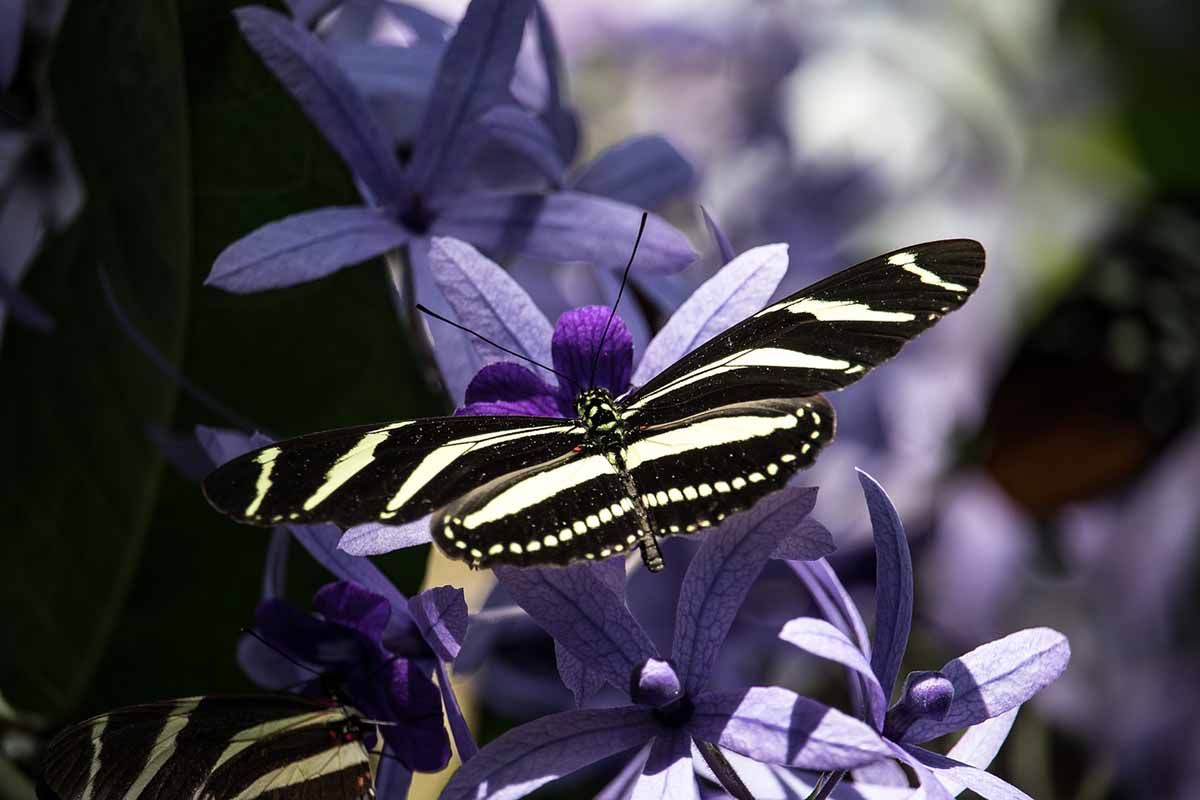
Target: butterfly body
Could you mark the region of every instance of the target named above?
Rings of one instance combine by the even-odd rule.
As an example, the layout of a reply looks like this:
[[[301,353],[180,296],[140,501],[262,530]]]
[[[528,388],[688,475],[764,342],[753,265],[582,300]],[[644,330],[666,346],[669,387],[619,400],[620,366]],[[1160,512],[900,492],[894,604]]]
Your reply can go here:
[[[489,415],[419,419],[310,435],[260,449],[223,465],[204,482],[212,505],[241,522],[260,525],[333,521],[347,527],[369,522],[406,523],[429,515],[432,540],[449,556],[476,567],[557,565],[605,558],[639,548],[650,570],[663,568],[655,537],[692,533],[714,525],[783,486],[798,471],[810,465],[835,434],[834,410],[820,394],[852,384],[969,297],[983,271],[983,248],[971,240],[949,240],[904,248],[843,271],[765,308],[690,352],[645,384],[618,397],[598,386],[577,393],[573,419]]]
[[[353,710],[333,702],[288,695],[249,695],[192,697],[122,708],[76,724],[55,737],[47,749],[38,790],[41,800],[273,800],[369,800],[375,796],[370,759],[364,739],[375,730]]]

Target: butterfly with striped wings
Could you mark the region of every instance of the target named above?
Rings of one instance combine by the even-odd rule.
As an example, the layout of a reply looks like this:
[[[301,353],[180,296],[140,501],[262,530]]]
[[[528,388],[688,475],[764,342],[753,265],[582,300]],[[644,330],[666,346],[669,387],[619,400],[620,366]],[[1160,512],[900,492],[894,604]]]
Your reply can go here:
[[[834,410],[820,393],[844,388],[895,354],[908,341],[963,304],[978,285],[984,266],[984,249],[973,240],[945,240],[900,249],[839,272],[756,313],[695,349],[644,385],[618,398],[599,387],[578,393],[575,419],[511,416],[438,417],[343,429],[299,437],[253,451],[221,466],[203,482],[211,505],[238,521],[258,525],[328,521],[347,527],[369,522],[406,523],[431,514],[431,536],[444,553],[473,567],[561,565],[612,556],[639,548],[650,571],[664,567],[656,537],[691,533],[716,524],[783,486],[798,471],[809,466],[835,433]]]
[[[375,727],[351,709],[331,701],[281,694],[194,697],[122,708],[76,724],[58,735],[48,747],[37,792],[41,800],[266,800],[365,800],[375,797],[371,760],[363,740]]]

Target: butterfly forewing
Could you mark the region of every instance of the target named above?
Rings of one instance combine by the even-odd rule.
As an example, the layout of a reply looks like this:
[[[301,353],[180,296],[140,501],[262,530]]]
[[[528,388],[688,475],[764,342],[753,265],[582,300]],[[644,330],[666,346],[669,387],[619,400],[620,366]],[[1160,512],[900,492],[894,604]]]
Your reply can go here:
[[[212,505],[240,521],[263,525],[290,522],[332,521],[347,526],[374,521],[401,523],[417,519],[450,502],[478,484],[546,460],[549,454],[567,453],[582,441],[582,430],[567,420],[533,417],[463,416],[424,419],[353,428],[301,437],[252,451],[223,465],[204,481],[204,490]]]
[[[709,397],[714,404],[729,390],[734,401],[784,396],[805,396],[846,387],[895,354],[908,341],[963,304],[977,286],[984,267],[984,253],[978,243],[970,240],[948,240],[909,247],[861,263],[773,304],[702,345],[633,393],[626,401],[626,411],[641,422],[666,422],[690,410],[699,397]]]
[[[747,508],[771,492],[783,487],[796,472],[811,465],[822,447],[831,441],[835,432],[833,410],[822,396],[731,404],[701,411],[673,424],[665,424],[641,430],[627,449],[627,464],[657,535],[687,534],[719,523],[728,515]]]
[[[279,695],[233,697],[193,697],[120,709],[75,725],[58,736],[47,749],[39,795],[62,800],[167,800],[201,798],[220,800],[290,797],[318,800],[354,800],[373,794],[369,757],[359,737],[345,735],[350,716],[344,707],[299,697]]]
[[[473,566],[563,564],[586,559],[603,558],[635,548],[639,535],[638,514],[627,486],[606,452],[581,451],[505,476],[474,489],[450,505],[433,520],[433,538],[450,557],[468,560]]]

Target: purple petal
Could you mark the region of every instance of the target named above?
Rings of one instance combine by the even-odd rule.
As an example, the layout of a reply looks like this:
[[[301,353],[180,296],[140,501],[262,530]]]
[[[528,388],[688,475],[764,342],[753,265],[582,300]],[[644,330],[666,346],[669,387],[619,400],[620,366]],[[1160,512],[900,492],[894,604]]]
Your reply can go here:
[[[461,405],[467,385],[484,364],[471,342],[475,338],[439,320],[425,318],[421,320],[432,344],[434,357],[452,403],[456,407]],[[432,273],[429,239],[413,240],[408,250],[408,267],[411,271],[412,289],[417,302],[454,321],[458,321],[457,314],[438,287]],[[395,287],[404,286],[404,267],[399,259],[389,259],[389,269]]]
[[[613,780],[595,796],[594,800],[628,800],[634,785],[640,777],[647,761],[651,750],[657,740],[650,740],[642,748],[634,757],[630,759]]]
[[[199,425],[195,429],[196,437],[201,446],[212,460],[214,466],[219,466],[260,446],[255,444],[256,439],[239,431]],[[260,437],[264,444],[269,444],[271,439],[255,433],[254,437]]]
[[[751,509],[733,516],[708,535],[688,568],[678,597],[673,655],[686,691],[694,694],[704,686],[719,649],[749,589],[784,536],[797,527],[815,504],[817,490],[812,488],[786,488],[765,498]]]
[[[893,756],[910,768],[912,772],[916,774],[919,785],[918,789],[914,796],[923,800],[952,800],[952,796],[943,783],[936,777],[932,771],[919,761],[905,748],[889,740],[887,744],[891,748]]]
[[[684,731],[675,731],[672,735],[662,736],[655,741],[641,776],[634,785],[630,800],[698,800],[699,794],[692,762],[691,739]]]
[[[865,654],[870,654],[870,646],[865,624],[855,605],[830,564],[824,559],[810,562],[792,562],[788,564],[806,586],[825,618],[845,634]]]
[[[355,630],[374,641],[381,641],[391,615],[391,609],[387,599],[351,581],[339,581],[322,586],[313,597],[313,609],[327,620]]]
[[[564,163],[569,163],[574,159],[578,145],[578,123],[574,113],[565,107],[563,97],[565,92],[562,86],[562,61],[557,39],[548,15],[542,3],[535,4],[535,17],[539,48],[546,80],[546,103],[541,115],[552,132],[557,143],[558,151]]]
[[[663,731],[647,709],[626,706],[607,709],[570,711],[547,716],[508,731],[489,744],[455,773],[441,795],[441,800],[514,800],[557,778],[607,757],[639,746]]]
[[[282,15],[261,7],[250,6],[237,9],[234,13],[245,38],[299,104],[309,118],[381,205],[395,203],[406,194],[405,181],[397,161],[390,148],[390,138],[378,123],[365,99],[360,95],[320,40]]]
[[[877,681],[870,664],[862,652],[838,629],[826,621],[810,617],[801,617],[787,622],[779,634],[780,638],[813,655],[839,663],[863,676],[863,682],[867,691],[867,704],[870,715],[869,720],[877,730],[882,730],[887,703],[887,699]]]
[[[633,357],[632,337],[620,316],[613,316],[610,308],[599,306],[589,306],[565,312],[555,324],[551,345],[553,364],[556,370],[571,379],[577,385],[559,385],[559,408],[569,408],[572,417],[574,399],[580,389],[593,386],[607,388],[614,396],[622,394],[628,389]]]
[[[495,570],[496,576],[515,601],[525,609],[534,621],[577,657],[601,674],[609,683],[623,691],[628,691],[630,675],[648,659],[657,655],[650,639],[625,606],[622,598],[614,594],[586,563],[564,568],[529,569],[499,568]]]
[[[461,415],[497,414],[560,417],[562,413],[554,388],[549,386],[528,368],[509,362],[498,362],[484,366],[471,381],[465,392],[465,404],[454,413]]]
[[[772,559],[803,561],[815,561],[831,554],[836,550],[831,534],[824,525],[810,518],[805,518],[795,530],[785,535],[772,554]]]
[[[571,183],[574,189],[644,208],[657,208],[671,198],[688,190],[695,184],[696,176],[692,166],[663,136],[652,134],[629,138],[604,150],[591,161]]]
[[[363,556],[376,555],[410,547],[428,544],[432,541],[429,530],[430,517],[426,516],[418,520],[398,526],[371,523],[355,526],[345,531],[337,543],[337,549],[352,556]]]
[[[249,635],[243,635],[238,640],[236,647],[236,660],[241,670],[254,684],[266,690],[277,691],[298,687],[317,678],[316,671],[304,668],[285,657],[272,647]]]
[[[524,160],[554,187],[560,187],[566,167],[558,151],[558,146],[552,134],[543,121],[524,109],[514,104],[503,104],[490,109],[475,120],[465,131],[463,139],[463,168],[467,166],[468,158],[477,157],[489,144],[495,144],[512,154]]]
[[[0,5],[0,91],[7,90],[16,72],[21,50],[21,42],[25,27],[24,22],[26,0],[1,0]]]
[[[838,770],[849,769],[889,756],[891,752],[884,741],[866,724],[827,706],[779,687],[752,687],[744,689],[704,692],[695,699],[695,712],[687,727],[694,736],[762,762],[819,770]]]
[[[328,46],[341,69],[361,92],[369,97],[381,97],[393,102],[410,104],[424,101],[431,89],[439,60],[444,50],[444,43],[416,42],[407,46],[382,45],[356,41],[332,43]]]
[[[451,753],[450,742],[443,725],[441,693],[423,669],[409,659],[396,659],[358,668],[361,678],[350,682],[350,698],[365,714],[400,723],[393,726],[381,726],[380,731],[390,750],[413,770],[430,772],[438,771],[448,763]],[[378,690],[382,681],[372,671],[389,662],[391,667],[390,680],[381,696]]]
[[[383,758],[379,763],[375,776],[374,788],[376,798],[407,798],[413,774],[404,765],[393,759]]]
[[[607,683],[604,671],[591,668],[560,643],[555,641],[556,664],[560,678],[565,686],[571,691],[577,706],[582,706],[586,700],[598,693]]]
[[[919,762],[928,768],[937,780],[944,785],[949,792],[956,794],[964,789],[969,789],[987,800],[1033,800],[1030,796],[999,778],[985,771],[918,747],[909,747],[905,749]]]
[[[551,263],[583,262],[602,268],[620,270],[627,264],[640,223],[642,212],[633,206],[578,192],[563,191],[549,194],[527,194],[492,192],[477,192],[466,194],[440,213],[433,226],[433,234],[451,236],[467,241],[490,253],[525,257]],[[682,269],[694,260],[696,255],[686,238],[666,221],[653,214],[649,217],[633,268],[641,272],[674,272]]]
[[[955,696],[949,712],[942,721],[920,720],[909,727],[903,738],[904,743],[920,743],[1000,715],[1019,706],[1056,679],[1066,669],[1070,656],[1070,646],[1063,634],[1048,628],[1033,628],[1023,630],[981,646],[946,664],[940,671],[954,684]]]
[[[246,293],[295,285],[324,277],[343,268],[375,257],[408,241],[410,233],[381,210],[362,207],[322,209],[290,216],[262,227],[230,245],[217,258],[205,283],[235,293]]]
[[[446,670],[443,662],[439,659],[435,664],[439,688],[446,717],[451,730],[460,760],[465,763],[477,754],[478,749],[454,692],[450,677]]]
[[[318,619],[301,611],[282,599],[261,601],[255,611],[255,629],[270,643],[301,663],[313,667],[307,678],[314,678],[318,672],[332,668],[348,668],[371,660],[378,650],[372,643],[355,631],[338,624]]]
[[[907,646],[912,621],[913,581],[911,558],[903,526],[893,505],[880,485],[864,471],[857,470],[870,515],[876,554],[876,610],[874,635],[872,640],[871,663],[885,696],[891,696]]]
[[[540,363],[549,364],[552,325],[519,285],[505,271],[468,244],[451,238],[436,237],[432,240],[429,253],[430,266],[434,279],[461,324],[511,350]],[[513,360],[513,356],[502,352],[475,337],[471,337],[470,342],[484,364],[498,361]]]
[[[468,7],[442,58],[421,127],[415,140],[410,172],[416,192],[427,192],[458,146],[465,126],[489,107],[511,100],[510,89],[516,60],[533,0],[474,0]]]
[[[462,589],[449,586],[440,586],[423,591],[408,601],[409,610],[422,636],[442,662],[453,662],[459,653],[468,625],[468,611]]]
[[[387,13],[397,19],[415,35],[419,41],[429,41],[442,42],[447,39],[452,30],[452,26],[444,20],[439,17],[413,5],[395,0],[388,0],[386,8]]]
[[[1016,707],[1005,713],[969,727],[949,751],[949,757],[978,769],[986,769],[998,753],[1008,736],[1020,707]]]
[[[634,385],[642,385],[696,347],[763,308],[788,269],[787,245],[767,245],[747,251],[733,260],[697,289],[672,316],[648,346],[633,379]]]
[[[701,213],[707,229],[714,242],[722,264],[727,264],[734,259],[735,253],[728,239],[718,226],[714,219],[710,215],[705,207],[701,206]]]

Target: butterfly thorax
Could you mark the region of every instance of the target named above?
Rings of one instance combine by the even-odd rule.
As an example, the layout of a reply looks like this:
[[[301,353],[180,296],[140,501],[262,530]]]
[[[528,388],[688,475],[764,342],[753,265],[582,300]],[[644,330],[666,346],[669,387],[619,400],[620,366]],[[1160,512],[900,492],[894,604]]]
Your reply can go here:
[[[624,441],[625,430],[620,408],[608,390],[603,388],[593,388],[581,392],[576,400],[575,406],[580,424],[585,428],[589,442],[606,447],[618,445]]]

